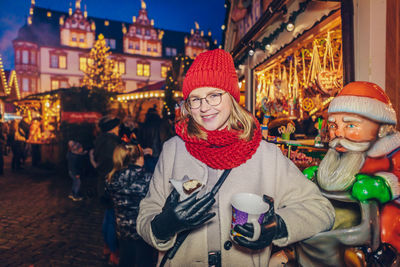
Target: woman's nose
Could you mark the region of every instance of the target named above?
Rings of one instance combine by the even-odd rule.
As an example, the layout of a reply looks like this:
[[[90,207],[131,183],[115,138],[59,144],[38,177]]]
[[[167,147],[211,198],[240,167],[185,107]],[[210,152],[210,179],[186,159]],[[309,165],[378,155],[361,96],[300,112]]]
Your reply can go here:
[[[206,100],[204,99],[199,100],[201,101],[200,104],[200,111],[204,111],[208,110],[210,106]]]

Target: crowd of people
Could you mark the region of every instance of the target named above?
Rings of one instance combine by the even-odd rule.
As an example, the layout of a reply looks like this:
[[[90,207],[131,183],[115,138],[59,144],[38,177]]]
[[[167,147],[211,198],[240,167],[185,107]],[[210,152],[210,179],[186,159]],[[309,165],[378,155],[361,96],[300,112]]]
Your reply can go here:
[[[4,156],[8,155],[12,152],[11,171],[19,171],[23,169],[27,158],[30,156],[32,157],[32,165],[37,166],[40,162],[40,150],[35,139],[37,135],[34,130],[40,119],[36,118],[31,119],[29,116],[23,116],[22,119],[17,119],[4,121],[0,115],[0,175],[4,174]]]
[[[97,179],[96,194],[104,211],[102,230],[104,241],[104,248],[103,252],[110,264],[122,266],[156,266],[157,251],[146,243],[136,232],[136,219],[138,215],[140,201],[146,195],[150,181],[164,142],[174,135],[173,126],[170,122],[160,117],[156,107],[148,108],[144,121],[140,123],[136,122],[130,115],[121,119],[112,115],[107,115],[101,118],[97,125],[99,132],[95,138],[93,147],[86,152],[77,140],[69,140],[68,145],[67,159],[68,165],[68,173],[72,180],[71,192],[68,197],[75,201],[82,201],[83,197],[80,189],[81,183],[80,179],[85,172],[88,160],[96,171]]]

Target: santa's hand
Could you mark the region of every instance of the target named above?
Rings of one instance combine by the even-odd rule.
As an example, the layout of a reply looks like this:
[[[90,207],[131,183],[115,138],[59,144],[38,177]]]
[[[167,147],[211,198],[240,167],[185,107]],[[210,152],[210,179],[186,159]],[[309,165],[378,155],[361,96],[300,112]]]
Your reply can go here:
[[[379,176],[372,176],[364,174],[358,174],[355,176],[357,180],[354,184],[352,190],[352,196],[362,202],[365,202],[372,199],[377,199],[381,203],[385,203],[391,200],[392,196],[391,190],[389,186],[383,178]]]
[[[305,175],[308,179],[313,181],[314,180],[315,180],[318,170],[318,167],[320,166],[310,166],[312,167],[307,167],[307,168],[303,170],[303,175]]]

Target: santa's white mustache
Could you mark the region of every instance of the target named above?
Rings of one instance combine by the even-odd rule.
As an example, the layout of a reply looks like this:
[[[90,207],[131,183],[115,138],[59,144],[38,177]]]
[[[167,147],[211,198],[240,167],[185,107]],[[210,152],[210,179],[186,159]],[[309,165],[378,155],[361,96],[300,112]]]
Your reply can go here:
[[[350,151],[359,152],[363,152],[367,150],[370,146],[370,142],[354,142],[347,140],[349,139],[341,138],[335,138],[329,142],[329,146],[332,148],[334,148],[339,144],[345,148]]]

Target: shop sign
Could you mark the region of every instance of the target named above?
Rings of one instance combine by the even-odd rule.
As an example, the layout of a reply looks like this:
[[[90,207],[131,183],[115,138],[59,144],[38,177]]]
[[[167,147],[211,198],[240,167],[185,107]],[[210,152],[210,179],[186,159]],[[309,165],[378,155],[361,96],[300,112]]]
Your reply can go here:
[[[61,121],[65,121],[71,123],[81,123],[85,122],[92,123],[96,123],[102,116],[100,113],[96,112],[62,112],[61,117]]]
[[[317,78],[316,80],[319,87],[323,92],[330,95],[330,96],[334,96],[336,93],[340,85],[338,83],[339,78],[337,72],[335,71],[322,71],[317,74]]]

